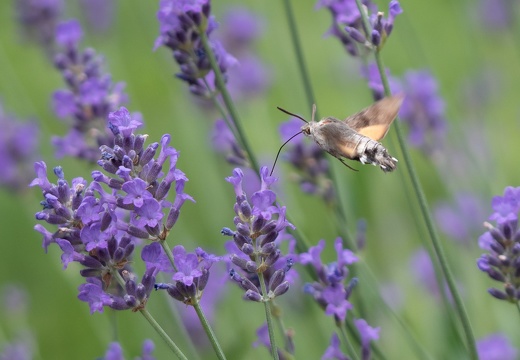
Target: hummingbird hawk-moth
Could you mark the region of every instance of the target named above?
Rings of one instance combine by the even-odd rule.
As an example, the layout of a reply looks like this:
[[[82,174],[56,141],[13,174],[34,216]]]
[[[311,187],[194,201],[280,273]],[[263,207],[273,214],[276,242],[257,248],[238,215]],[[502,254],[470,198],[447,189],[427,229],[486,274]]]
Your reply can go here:
[[[404,99],[403,94],[386,97],[378,101],[361,111],[342,120],[332,117],[325,117],[318,122],[314,121],[316,106],[313,104],[312,119],[309,123],[301,117],[278,107],[284,113],[297,117],[307,123],[301,127],[301,131],[293,136],[282,145],[282,147],[293,138],[301,133],[313,139],[319,147],[335,157],[348,167],[355,170],[346,163],[344,159],[356,160],[364,164],[371,164],[379,167],[385,172],[390,172],[396,169],[397,159],[391,156],[386,149],[379,141],[384,138],[397,114]]]

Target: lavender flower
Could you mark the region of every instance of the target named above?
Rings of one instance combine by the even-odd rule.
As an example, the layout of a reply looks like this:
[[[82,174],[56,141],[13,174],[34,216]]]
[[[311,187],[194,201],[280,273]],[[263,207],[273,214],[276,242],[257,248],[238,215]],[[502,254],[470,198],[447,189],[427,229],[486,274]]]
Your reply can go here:
[[[455,195],[454,203],[442,202],[436,204],[434,213],[441,230],[449,236],[463,244],[468,244],[472,242],[473,236],[477,234],[477,228],[480,233],[481,227],[481,222],[477,219],[482,219],[485,215],[483,205],[478,197],[469,193],[459,193]]]
[[[161,149],[156,160],[155,156],[160,144],[154,143],[144,148],[146,136],[133,134],[141,124],[140,118],[132,117],[124,107],[109,115],[109,125],[114,137],[114,147],[101,146],[102,156],[98,163],[108,175],[101,171],[92,171],[93,182],[89,185],[83,178],[74,178],[70,187],[60,166],[53,170],[59,181],[53,185],[47,178],[45,162],[35,163],[37,178],[29,185],[41,187],[44,198],[43,209],[35,217],[59,228],[53,234],[38,223],[34,228],[44,236],[43,246],[45,250],[51,243],[56,243],[62,251],[62,262],[65,268],[72,262],[78,262],[86,267],[79,272],[88,281],[80,287],[80,300],[88,302],[92,311],[102,311],[105,305],[117,310],[129,309],[139,310],[144,307],[155,281],[155,268],[149,266],[141,282],[137,283],[129,265],[135,247],[141,244],[139,239],[163,241],[178,219],[183,202],[193,199],[182,190],[187,179],[183,172],[176,168],[178,152],[169,145],[170,135],[163,135],[161,142]],[[114,275],[122,276],[124,288],[113,293],[106,290],[111,286]],[[166,199],[173,185],[176,193],[173,203]],[[164,165],[168,165],[168,170],[163,171]]]
[[[161,0],[157,15],[160,25],[160,34],[155,43],[155,49],[161,46],[165,46],[172,50],[174,58],[180,67],[180,72],[176,74],[179,79],[188,83],[191,92],[196,95],[207,98],[215,95],[215,88],[214,79],[209,60],[201,40],[201,34],[210,35],[217,26],[214,17],[210,15],[210,0],[199,0],[193,1]],[[220,42],[216,41],[209,42],[222,74],[226,77],[227,70],[236,63],[235,58],[228,54]]]
[[[58,25],[56,31],[56,43],[62,47],[62,52],[57,53],[54,60],[56,68],[60,71],[68,88],[55,91],[53,95],[53,105],[56,115],[63,119],[72,119],[70,132],[64,138],[54,137],[52,141],[56,149],[56,157],[72,156],[94,162],[99,159],[98,147],[102,145],[110,145],[113,141],[113,136],[108,128],[107,117],[109,113],[116,110],[119,106],[127,101],[127,95],[123,92],[124,84],[120,83],[113,84],[109,75],[102,72],[103,59],[96,55],[95,50],[88,48],[82,51],[78,48],[82,37],[82,29],[75,19]]]
[[[233,134],[224,120],[220,119],[215,121],[212,136],[212,143],[215,150],[225,156],[227,162],[233,165],[248,167],[249,163],[246,155],[244,151],[240,146]]]
[[[200,248],[196,248],[195,253],[187,253],[183,246],[177,245],[172,251],[175,268],[169,263],[168,258],[161,250],[159,243],[153,243],[143,248],[142,258],[145,262],[148,269],[153,269],[157,268],[158,271],[173,273],[172,279],[176,283],[160,283],[155,285],[156,290],[166,290],[171,297],[187,305],[193,305],[199,303],[210,276],[210,269],[214,262],[220,261],[219,257],[207,253]]]
[[[388,69],[384,69],[388,79],[391,93],[404,93],[404,100],[399,113],[399,118],[408,125],[409,131],[408,139],[411,145],[422,150],[425,154],[429,155],[442,148],[447,129],[447,126],[444,113],[445,110],[444,101],[439,94],[437,82],[428,70],[410,71],[406,72],[402,78],[398,78],[390,75]],[[385,94],[380,74],[376,64],[371,64],[362,67],[362,74],[368,81],[368,85],[372,92],[375,100],[381,99]]]
[[[335,332],[331,338],[331,340],[329,346],[321,358],[321,360],[328,360],[332,359],[339,360],[346,360],[350,359],[341,351],[340,344],[341,346],[340,341],[338,336]]]
[[[496,298],[514,303],[518,303],[520,296],[520,232],[518,229],[518,212],[520,209],[520,187],[517,188],[507,187],[504,192],[504,196],[497,196],[492,199],[492,207],[494,212],[489,219],[496,222],[496,227],[489,223],[484,224],[489,230],[479,238],[479,246],[488,252],[480,257],[477,261],[477,265],[480,270],[487,273],[494,280],[503,283],[503,290],[493,288],[487,289],[489,293]]]
[[[362,353],[361,360],[369,360],[371,355],[370,344],[373,341],[379,339],[380,328],[373,328],[363,319],[356,319],[354,323],[359,332],[361,337]]]
[[[477,5],[478,15],[478,20],[479,28],[483,24],[489,29],[498,31],[507,29],[513,25],[514,19],[515,7],[514,9],[515,2],[510,0],[479,0]]]
[[[436,81],[432,74],[427,70],[422,70],[418,71],[409,71],[403,76],[402,87],[405,97],[399,113],[400,119],[408,125],[409,129],[408,139],[412,146],[420,149],[427,154],[430,154],[442,147],[447,130],[444,101],[439,94],[438,86]]]
[[[477,341],[477,347],[478,355],[480,360],[511,360],[518,359],[518,349],[512,346],[510,342],[507,337],[499,333],[495,333],[482,338]]]
[[[118,342],[111,342],[109,346],[104,356],[98,359],[102,360],[124,360],[123,350],[121,346]],[[135,360],[154,360],[155,358],[152,353],[155,347],[153,341],[148,339],[143,342],[142,352],[142,356],[135,357]]]
[[[299,183],[303,192],[310,194],[315,194],[323,198],[328,203],[333,203],[336,199],[335,192],[331,181],[328,176],[329,166],[329,162],[324,152],[313,142],[309,142],[302,136],[293,139],[288,150],[284,153],[284,158],[298,170],[298,174],[293,174],[293,179]],[[280,132],[283,142],[287,141],[293,135],[301,131],[301,120],[293,117],[288,121],[280,124]]]
[[[113,0],[80,0],[79,3],[82,11],[85,15],[85,17],[88,22],[89,28],[93,29],[94,31],[101,32],[105,31],[113,24],[116,7],[116,2]]]
[[[289,282],[286,278],[287,272],[291,269],[293,262],[292,258],[282,256],[276,241],[281,233],[288,227],[295,228],[285,218],[286,208],[275,204],[276,194],[268,188],[275,182],[276,178],[269,176],[267,167],[261,167],[260,175],[262,182],[260,189],[253,194],[249,201],[242,187],[243,172],[238,168],[233,171],[233,176],[226,178],[234,187],[236,198],[234,223],[236,227],[236,232],[226,227],[221,230],[223,235],[233,237],[234,246],[227,249],[230,253],[229,261],[243,272],[245,276],[240,275],[235,269],[231,269],[230,274],[231,279],[236,282],[246,291],[245,298],[254,301],[268,301],[285,293],[289,288]],[[258,276],[259,272],[263,274],[268,294],[263,294]]]
[[[253,49],[254,41],[262,35],[264,25],[262,19],[256,14],[242,7],[236,7],[231,9],[223,15],[222,25],[217,34],[224,47],[237,59],[237,65],[229,68],[228,74],[228,82],[227,87],[232,97],[235,101],[253,97],[264,93],[270,84],[270,73],[266,66],[256,54]]]
[[[294,346],[293,335],[292,331],[287,331],[285,335],[285,343],[288,348],[284,349],[277,347],[278,358],[281,360],[292,359],[294,358]],[[265,347],[270,353],[271,349],[271,344],[269,336],[267,323],[265,323],[257,329],[256,333],[257,337],[257,341],[252,344],[254,348],[261,346]]]
[[[300,254],[300,263],[312,265],[317,273],[318,281],[306,284],[304,288],[305,292],[313,296],[319,305],[324,309],[326,314],[335,318],[336,322],[344,322],[346,317],[347,311],[353,307],[348,300],[357,282],[356,278],[350,280],[349,284],[344,286],[344,282],[348,276],[349,272],[347,266],[357,262],[358,258],[348,249],[343,249],[342,239],[338,237],[335,241],[334,246],[337,253],[337,261],[329,264],[323,264],[320,258],[321,253],[325,246],[325,241],[321,239],[317,246],[310,247],[307,253]]]
[[[392,0],[389,4],[388,16],[385,20],[383,12],[377,12],[377,6],[370,0],[363,0],[362,3],[364,5],[368,16],[372,33],[368,34],[363,26],[361,16],[357,6],[355,0],[319,0],[316,8],[327,7],[332,14],[333,22],[328,34],[336,37],[341,41],[347,52],[353,56],[358,56],[361,54],[358,43],[368,48],[374,47],[378,49],[382,48],[386,40],[393,30],[393,24],[396,16],[403,12],[397,0]]]
[[[18,191],[24,190],[32,175],[32,165],[35,160],[35,156],[38,145],[38,137],[39,129],[36,123],[32,122],[19,122],[15,117],[5,113],[0,103],[0,127],[2,130],[0,134],[0,166],[2,170],[0,173],[0,185]]]
[[[28,39],[32,39],[44,46],[49,54],[51,54],[54,41],[54,35],[56,26],[64,10],[64,2],[61,0],[16,0],[17,17],[23,33]]]

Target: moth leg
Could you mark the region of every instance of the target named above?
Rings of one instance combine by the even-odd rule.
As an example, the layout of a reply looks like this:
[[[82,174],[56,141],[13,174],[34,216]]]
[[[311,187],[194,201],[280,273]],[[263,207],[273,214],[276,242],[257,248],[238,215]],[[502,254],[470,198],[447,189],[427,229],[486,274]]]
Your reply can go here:
[[[344,160],[344,159],[337,157],[336,157],[339,161],[352,170],[357,172],[358,170],[353,168],[347,164]]]

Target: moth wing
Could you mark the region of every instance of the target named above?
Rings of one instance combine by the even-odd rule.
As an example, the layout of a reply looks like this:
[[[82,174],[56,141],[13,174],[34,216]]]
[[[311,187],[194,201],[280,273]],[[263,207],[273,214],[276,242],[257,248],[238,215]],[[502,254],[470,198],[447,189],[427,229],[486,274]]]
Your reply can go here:
[[[346,118],[345,123],[360,134],[368,137],[374,140],[378,141],[384,138],[397,114],[404,99],[404,95],[402,93],[397,95],[383,98],[372,105],[353,115]]]

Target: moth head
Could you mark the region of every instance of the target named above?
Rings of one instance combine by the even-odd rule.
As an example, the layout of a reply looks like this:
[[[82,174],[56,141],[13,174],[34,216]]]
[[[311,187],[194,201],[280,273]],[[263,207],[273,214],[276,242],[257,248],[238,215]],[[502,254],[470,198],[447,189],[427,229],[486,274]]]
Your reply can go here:
[[[309,136],[311,135],[310,124],[311,123],[307,123],[301,127],[301,131],[305,136]]]

